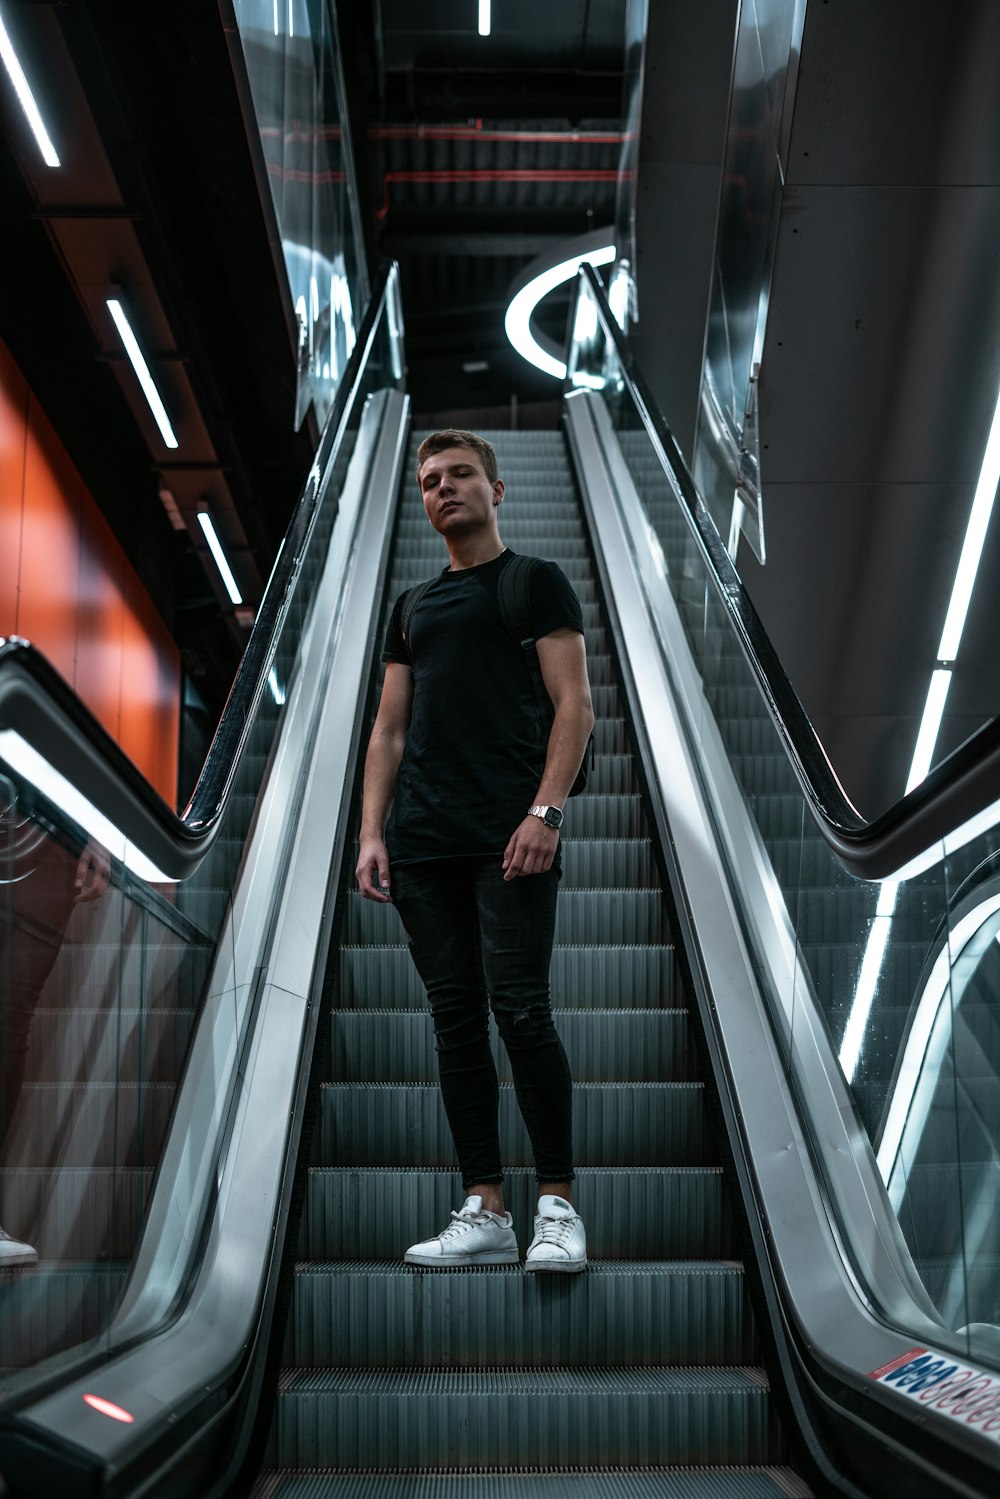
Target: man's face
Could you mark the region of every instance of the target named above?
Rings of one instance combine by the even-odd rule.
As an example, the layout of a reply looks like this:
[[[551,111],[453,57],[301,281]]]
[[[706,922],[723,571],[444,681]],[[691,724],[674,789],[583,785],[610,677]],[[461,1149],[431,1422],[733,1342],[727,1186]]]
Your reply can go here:
[[[491,484],[484,471],[479,455],[471,448],[459,446],[444,450],[427,458],[421,466],[419,480],[425,511],[433,527],[444,537],[466,535],[492,525],[495,511],[504,496],[504,483],[499,479]]]

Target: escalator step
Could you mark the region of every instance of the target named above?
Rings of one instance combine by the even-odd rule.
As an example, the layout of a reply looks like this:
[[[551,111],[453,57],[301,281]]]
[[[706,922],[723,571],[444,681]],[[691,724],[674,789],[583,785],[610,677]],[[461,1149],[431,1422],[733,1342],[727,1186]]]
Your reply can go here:
[[[648,946],[611,945],[601,948],[568,944],[554,949],[550,972],[551,988],[555,1004],[601,1008],[617,1002],[629,1008],[646,1007],[684,1008],[686,997],[675,951],[668,945]],[[366,946],[342,947],[339,957],[339,994],[344,1007],[415,1010],[426,1007],[425,994],[407,947],[401,943],[376,948]]]
[[[563,871],[561,889],[578,888],[660,888],[660,879],[650,839],[585,839],[577,837],[565,839],[562,848]]]
[[[603,1259],[730,1259],[738,1253],[720,1166],[643,1168],[642,1173],[622,1168],[596,1168],[588,1165],[577,1170],[575,1199],[587,1225],[591,1252]],[[315,1168],[308,1173],[307,1197],[299,1253],[303,1260],[358,1259],[399,1259],[410,1244],[440,1231],[465,1198],[458,1175],[453,1169],[396,1167],[387,1169]],[[505,1173],[505,1201],[519,1235],[533,1219],[536,1197],[534,1170],[514,1167]]]
[[[587,789],[589,794],[620,794],[635,793],[638,789],[633,756],[627,753],[615,754],[604,753],[597,751],[592,769],[588,767],[588,785]]]
[[[151,1082],[170,1082],[179,1077],[194,1020],[194,1009],[58,1009],[39,1006],[33,1014],[27,1076],[33,1081],[58,1081],[74,1076],[86,1076],[95,1081],[137,1081],[140,1076]]]
[[[26,1083],[20,1096],[17,1115],[9,1134],[5,1152],[7,1161],[20,1160],[36,1164],[51,1162],[66,1166],[132,1167],[154,1164],[166,1127],[175,1094],[174,1084],[58,1083]]]
[[[759,1357],[741,1267],[713,1262],[591,1262],[579,1286],[572,1289],[572,1316],[554,1317],[551,1290],[515,1266],[472,1269],[459,1273],[415,1269],[396,1263],[301,1264],[297,1266],[285,1361],[300,1367],[365,1365],[387,1368],[485,1366],[525,1367],[689,1364],[694,1365],[747,1364]]]
[[[706,1118],[703,1083],[578,1084],[573,1093],[573,1134],[576,1156],[590,1165],[640,1166],[714,1163],[714,1147]],[[390,1166],[401,1162],[421,1166],[449,1165],[455,1157],[438,1085],[330,1084],[321,1087],[314,1162],[356,1166]],[[500,1085],[499,1125],[502,1160],[513,1164],[529,1164],[533,1155],[511,1085]]]
[[[333,1469],[262,1473],[249,1499],[810,1499],[811,1490],[789,1468],[732,1466],[725,1468],[608,1468],[588,1472],[577,1468],[551,1469],[545,1473],[525,1474],[499,1471],[368,1471],[359,1473]]]
[[[456,1465],[500,1465],[516,1451],[519,1468],[563,1464],[763,1463],[774,1459],[777,1442],[767,1383],[760,1370],[749,1368],[640,1368],[517,1370],[496,1369],[416,1371],[374,1370],[294,1370],[281,1375],[272,1439],[275,1460],[291,1465],[436,1467],[444,1450]]]
[[[83,1343],[107,1327],[127,1280],[128,1258],[122,1263],[85,1263],[77,1265],[40,1260],[37,1266],[0,1273],[0,1367],[24,1368],[71,1344]]]
[[[670,939],[669,925],[662,895],[658,890],[621,888],[604,890],[566,889],[558,899],[555,932],[555,943],[663,943]],[[405,939],[399,917],[393,906],[364,899],[358,891],[349,895],[346,905],[343,941],[349,944],[387,945]]]
[[[569,800],[565,808],[566,816],[565,824],[567,835],[584,838],[631,838],[647,836],[648,832],[641,797],[637,794],[611,796],[588,793]]]
[[[571,1059],[574,1081],[691,1081],[700,1075],[686,1010],[646,1009],[581,1010],[556,1008],[558,1033]],[[417,1011],[335,1010],[331,1018],[331,1080],[336,1081],[381,1081],[432,1082],[438,1077],[433,1028],[427,1007]],[[510,1062],[491,1021],[493,1049],[501,1081],[511,1081]]]
[[[3,1204],[3,1222],[8,1232],[33,1244],[42,1259],[63,1260],[129,1259],[134,1249],[153,1175],[151,1168],[9,1167],[0,1172],[0,1200]]]

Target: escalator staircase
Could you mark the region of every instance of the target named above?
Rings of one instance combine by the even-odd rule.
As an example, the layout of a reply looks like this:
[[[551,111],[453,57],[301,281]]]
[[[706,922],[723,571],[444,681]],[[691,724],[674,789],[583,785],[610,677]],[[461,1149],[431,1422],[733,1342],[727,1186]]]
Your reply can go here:
[[[791,1469],[763,1368],[691,1033],[687,1005],[575,490],[559,433],[491,433],[508,487],[501,518],[503,538],[514,550],[552,558],[568,573],[583,603],[595,711],[597,760],[588,791],[568,807],[552,981],[556,1019],[574,1070],[578,1206],[587,1226],[591,1264],[583,1276],[529,1277],[517,1266],[451,1271],[412,1269],[401,1264],[406,1246],[441,1229],[463,1196],[438,1091],[431,1024],[396,912],[348,892],[333,1004],[328,1081],[323,1085],[273,1426],[252,1499],[444,1495],[536,1496],[805,1496],[810,1490]],[[534,1206],[529,1150],[501,1046],[498,1052],[506,1195],[523,1251],[530,1237]],[[427,525],[416,488],[408,479],[398,524],[388,602],[445,564],[442,544]]]

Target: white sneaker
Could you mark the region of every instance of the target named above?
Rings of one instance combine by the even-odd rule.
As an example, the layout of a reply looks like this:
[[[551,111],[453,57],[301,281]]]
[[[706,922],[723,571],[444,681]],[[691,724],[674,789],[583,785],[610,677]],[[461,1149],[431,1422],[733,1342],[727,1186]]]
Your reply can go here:
[[[545,1195],[539,1198],[537,1215],[534,1222],[535,1235],[528,1249],[524,1268],[526,1272],[580,1272],[587,1266],[586,1237],[583,1223],[570,1204],[560,1197],[553,1195]]]
[[[509,1212],[501,1216],[483,1209],[481,1195],[467,1197],[461,1211],[451,1213],[451,1223],[435,1238],[415,1244],[405,1252],[404,1261],[409,1264],[433,1267],[504,1264],[518,1262],[519,1253]]]
[[[30,1244],[16,1240],[0,1227],[0,1270],[29,1265],[38,1264],[38,1252]]]

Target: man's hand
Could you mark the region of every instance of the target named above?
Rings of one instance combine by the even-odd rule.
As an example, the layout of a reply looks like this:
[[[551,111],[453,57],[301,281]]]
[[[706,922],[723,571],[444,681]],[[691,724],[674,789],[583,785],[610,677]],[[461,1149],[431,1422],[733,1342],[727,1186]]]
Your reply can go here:
[[[111,870],[110,859],[105,849],[94,841],[90,841],[83,850],[77,865],[74,883],[74,903],[79,904],[95,900],[103,894],[109,882]]]
[[[502,864],[505,882],[523,876],[546,872],[552,865],[559,839],[559,831],[550,827],[539,818],[530,814],[525,817],[512,836],[504,852]]]
[[[389,860],[385,842],[380,838],[362,837],[360,844],[360,851],[355,873],[361,893],[367,899],[381,903],[391,902]]]

